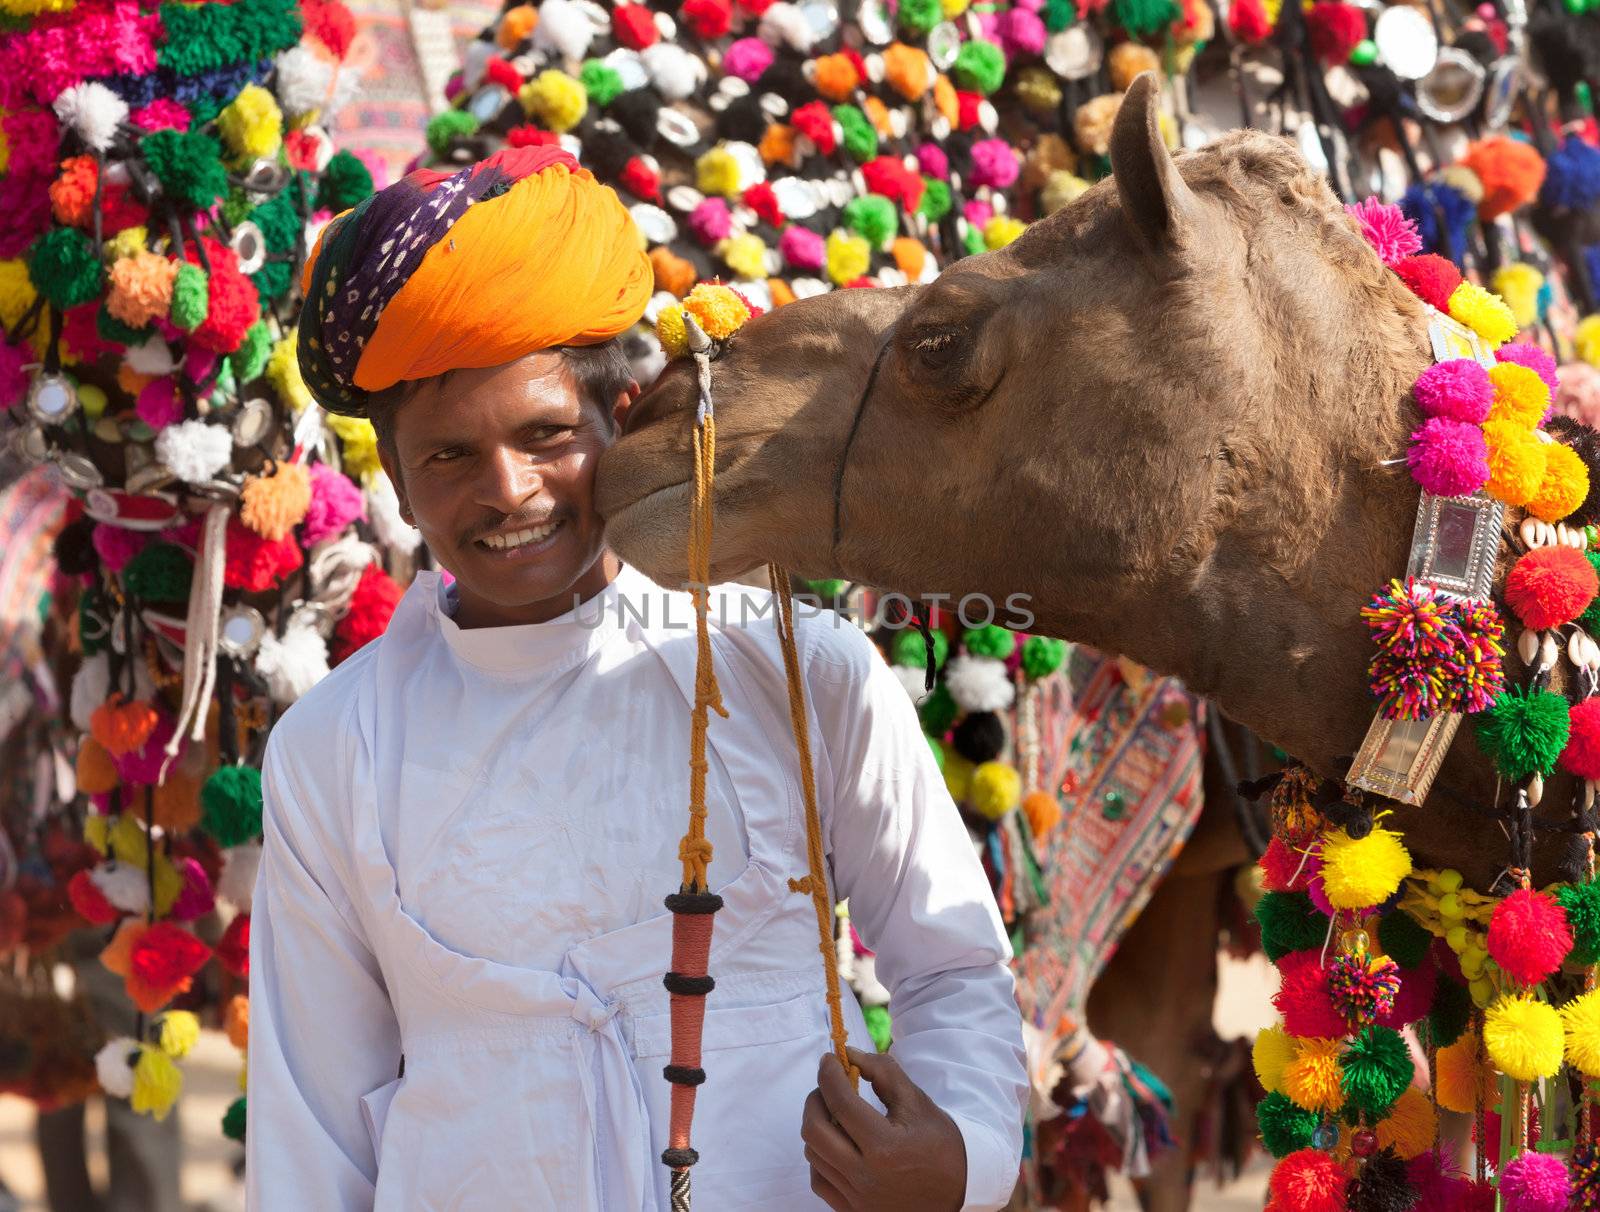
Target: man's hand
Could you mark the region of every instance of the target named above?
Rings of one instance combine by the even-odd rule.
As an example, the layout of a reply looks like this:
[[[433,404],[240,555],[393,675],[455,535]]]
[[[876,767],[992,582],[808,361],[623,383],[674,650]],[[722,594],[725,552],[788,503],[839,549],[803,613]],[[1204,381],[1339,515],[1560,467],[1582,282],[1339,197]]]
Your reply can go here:
[[[955,1212],[963,1205],[966,1188],[965,1143],[955,1122],[912,1082],[891,1055],[867,1054],[851,1047],[848,1054],[888,1111],[885,1116],[854,1092],[842,1066],[831,1052],[821,1057],[817,1087],[806,1100],[801,1133],[811,1171],[811,1190],[838,1212],[892,1212],[898,1208],[920,1212]]]

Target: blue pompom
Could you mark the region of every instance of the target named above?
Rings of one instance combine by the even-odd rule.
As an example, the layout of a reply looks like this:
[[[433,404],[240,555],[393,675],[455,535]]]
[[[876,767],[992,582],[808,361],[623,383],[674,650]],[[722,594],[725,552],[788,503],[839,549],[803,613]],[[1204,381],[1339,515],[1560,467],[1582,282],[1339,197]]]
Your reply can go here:
[[[1600,150],[1590,146],[1576,135],[1569,135],[1547,161],[1547,171],[1539,196],[1540,204],[1550,207],[1562,207],[1577,211],[1588,211],[1600,201]]]
[[[1467,234],[1476,214],[1476,207],[1456,189],[1443,183],[1436,182],[1427,184],[1412,184],[1402,197],[1399,204],[1404,214],[1416,223],[1425,251],[1442,255],[1458,265],[1462,265],[1467,245]],[[1441,233],[1439,220],[1442,215],[1446,229]]]

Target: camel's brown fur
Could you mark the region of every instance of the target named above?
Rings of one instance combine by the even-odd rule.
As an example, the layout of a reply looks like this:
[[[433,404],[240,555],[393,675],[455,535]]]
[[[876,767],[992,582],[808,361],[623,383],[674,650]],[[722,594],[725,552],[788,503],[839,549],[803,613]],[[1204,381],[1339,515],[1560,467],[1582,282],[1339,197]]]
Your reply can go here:
[[[718,430],[716,567],[726,573],[773,558],[805,576],[837,576],[918,592],[1028,594],[1040,630],[1127,655],[1215,699],[1230,715],[1329,775],[1357,748],[1373,713],[1365,672],[1371,645],[1357,611],[1372,591],[1403,571],[1419,493],[1399,459],[1418,419],[1408,389],[1430,359],[1423,307],[1371,251],[1330,190],[1284,140],[1242,131],[1172,160],[1158,137],[1150,81],[1128,91],[1112,140],[1116,182],[1105,181],[1001,251],[959,262],[926,288],[840,292],[788,306],[749,324],[712,368]],[[638,401],[624,436],[602,461],[598,489],[613,545],[625,558],[666,581],[682,577],[694,374],[679,363]],[[1502,831],[1436,794],[1401,820],[1419,863],[1458,866],[1485,888],[1507,860]],[[1486,805],[1497,793],[1493,775],[1469,739],[1458,740],[1440,781]],[[844,465],[839,543],[833,543],[835,479],[878,350],[884,355]]]

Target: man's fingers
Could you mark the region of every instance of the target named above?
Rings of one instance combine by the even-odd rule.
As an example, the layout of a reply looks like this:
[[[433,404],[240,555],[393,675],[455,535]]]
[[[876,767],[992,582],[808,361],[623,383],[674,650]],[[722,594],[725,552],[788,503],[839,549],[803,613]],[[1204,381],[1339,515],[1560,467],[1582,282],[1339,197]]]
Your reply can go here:
[[[844,1168],[859,1160],[859,1152],[849,1138],[832,1119],[822,1095],[818,1090],[813,1090],[806,1100],[802,1116],[801,1137],[809,1152],[813,1151],[828,1160],[837,1168]]]
[[[921,1092],[891,1055],[865,1052],[852,1047],[847,1050],[851,1060],[860,1070],[886,1109],[891,1119],[895,1118],[898,1111],[908,1106]]]
[[[817,1169],[812,1168],[810,1175],[810,1185],[814,1194],[836,1212],[852,1212],[852,1205],[848,1198],[828,1181]]]
[[[843,1194],[855,1195],[855,1184],[847,1173],[807,1144],[804,1150],[804,1155],[813,1172],[826,1180],[831,1187]]]
[[[885,1118],[852,1088],[847,1074],[835,1055],[830,1052],[823,1056],[819,1065],[818,1088],[830,1114],[858,1149],[864,1150],[879,1139],[886,1126]]]

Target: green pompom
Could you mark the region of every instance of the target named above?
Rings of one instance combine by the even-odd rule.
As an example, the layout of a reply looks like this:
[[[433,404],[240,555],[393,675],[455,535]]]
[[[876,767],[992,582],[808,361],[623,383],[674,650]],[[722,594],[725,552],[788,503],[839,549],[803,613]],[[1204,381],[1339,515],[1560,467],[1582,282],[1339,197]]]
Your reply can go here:
[[[148,337],[152,330],[149,326],[143,329],[135,329],[116,318],[103,303],[96,313],[96,327],[99,336],[106,341],[129,346],[142,344]]]
[[[180,263],[174,280],[169,315],[171,322],[182,331],[192,332],[205,321],[209,307],[209,287],[206,275],[197,265],[186,261]]]
[[[1600,596],[1597,596],[1588,606],[1577,621],[1585,632],[1591,635],[1600,633]],[[1600,576],[1600,550],[1591,549],[1585,551],[1585,558]]]
[[[294,251],[304,229],[303,221],[285,191],[253,209],[247,217],[260,229],[267,249],[273,253],[289,253]]]
[[[250,275],[250,280],[255,286],[260,297],[269,301],[276,300],[287,294],[294,281],[294,269],[292,264],[286,261],[268,261],[261,269]]]
[[[33,244],[28,255],[29,275],[38,293],[60,310],[64,310],[97,299],[102,289],[103,268],[87,237],[75,228],[56,227],[40,236]]]
[[[158,6],[164,38],[158,53],[158,64],[185,78],[270,58],[298,44],[302,32],[299,5],[281,0],[236,0],[228,4],[196,4],[172,0]],[[236,93],[239,86],[233,85],[230,91]]]
[[[1491,708],[1476,718],[1477,737],[1480,747],[1492,758],[1500,775],[1509,782],[1518,783],[1535,773],[1550,775],[1569,735],[1569,708],[1564,696],[1550,691],[1524,692],[1522,688],[1513,686],[1502,693]]]
[[[982,230],[975,225],[967,224],[962,239],[965,254],[971,256],[981,255],[987,251],[987,246]]]
[[[249,218],[256,206],[246,191],[241,186],[232,186],[224,201],[220,212],[223,220],[230,228]]]
[[[1467,1028],[1473,1011],[1471,996],[1467,987],[1449,978],[1441,977],[1437,982],[1434,998],[1427,1020],[1430,1042],[1436,1047],[1446,1047],[1458,1040]]]
[[[228,182],[220,145],[216,139],[206,134],[161,130],[146,136],[140,142],[141,153],[147,165],[160,181],[165,192],[197,209],[208,209],[228,192]],[[176,6],[165,4],[164,9]]]
[[[1065,662],[1067,651],[1067,642],[1045,636],[1031,636],[1023,644],[1021,663],[1025,675],[1031,679],[1043,678],[1058,671]]]
[[[1111,0],[1111,14],[1114,21],[1134,36],[1140,37],[1158,32],[1181,17],[1181,7],[1173,0]]]
[[[270,357],[273,341],[265,321],[259,321],[247,331],[239,349],[228,356],[228,366],[231,370],[236,383],[247,383],[261,376]]]
[[[202,827],[224,849],[255,839],[261,834],[263,805],[260,772],[253,767],[237,765],[221,767],[211,775],[201,789]]]
[[[863,1017],[874,1045],[878,1052],[885,1052],[889,1049],[892,1038],[890,1011],[886,1005],[863,1007]]]
[[[936,764],[942,775],[945,765],[945,754],[944,749],[940,742],[932,737],[924,737],[933,755]]]
[[[960,86],[987,96],[999,88],[1004,78],[1005,70],[1005,57],[1000,47],[984,39],[975,39],[962,44],[952,71],[956,81]]]
[[[1075,23],[1077,19],[1077,11],[1074,0],[1047,0],[1042,15],[1047,30],[1051,33],[1061,32]]]
[[[1426,959],[1432,943],[1432,935],[1406,912],[1396,909],[1381,917],[1378,928],[1378,939],[1385,953],[1404,970],[1417,969]]]
[[[602,108],[608,105],[626,90],[620,73],[616,69],[600,60],[591,59],[584,62],[579,73],[579,80],[586,92],[590,103]]]
[[[949,213],[953,204],[951,189],[947,182],[931,176],[924,176],[924,192],[918,209],[920,214],[931,222],[936,222]]]
[[[156,542],[146,546],[128,562],[121,575],[126,591],[136,599],[146,603],[182,603],[188,600],[194,569],[190,558],[175,544]]]
[[[442,158],[446,155],[451,141],[458,136],[470,136],[479,129],[478,119],[470,113],[460,110],[446,110],[432,117],[426,128],[426,139],[434,154]]]
[[[852,199],[846,204],[843,214],[845,224],[850,230],[866,239],[874,248],[881,247],[898,229],[898,217],[894,204],[882,196],[871,194]]]
[[[970,629],[964,632],[962,641],[966,651],[971,655],[1003,660],[1010,657],[1016,649],[1016,634],[996,624],[989,624],[982,627]]]
[[[810,592],[820,598],[829,600],[838,598],[843,593],[847,583],[844,579],[812,579],[803,582]]]
[[[949,731],[959,713],[959,708],[945,686],[940,682],[918,708],[920,720],[925,733],[932,737],[943,738]]]
[[[370,171],[360,159],[349,151],[339,151],[332,156],[324,170],[316,202],[317,207],[339,213],[356,205],[374,192],[374,182]]]
[[[927,645],[920,630],[912,628],[906,628],[896,633],[891,645],[891,664],[925,669],[927,665]],[[948,638],[942,631],[934,630],[930,632],[933,643],[933,655],[936,668],[943,666],[947,658],[949,643]]]
[[[1582,883],[1565,885],[1559,888],[1556,895],[1565,912],[1574,937],[1574,946],[1569,959],[1585,966],[1600,963],[1600,883],[1590,880]]]
[[[943,19],[941,0],[902,0],[897,9],[900,25],[911,34],[925,36]]]
[[[107,621],[110,616],[109,605],[103,595],[92,589],[80,594],[78,610],[78,627],[80,647],[86,657],[106,650],[110,640],[110,629]]]
[[[224,1136],[243,1144],[246,1135],[247,1101],[246,1096],[240,1096],[229,1105],[222,1119],[222,1129]]]
[[[832,114],[841,127],[843,134],[843,143],[848,153],[859,162],[870,160],[877,154],[878,138],[876,131],[862,111],[854,106],[842,104],[834,107]]]
[[[1282,1093],[1270,1092],[1257,1106],[1258,1128],[1263,1145],[1274,1158],[1281,1158],[1297,1150],[1310,1147],[1321,1118],[1316,1113],[1300,1107]]]
[[[1316,909],[1309,896],[1303,892],[1267,892],[1262,895],[1255,908],[1255,917],[1260,926],[1263,951],[1274,964],[1283,956],[1292,952],[1318,947],[1325,941],[1328,931],[1328,918]]]
[[[1371,1123],[1387,1117],[1395,1102],[1410,1084],[1414,1075],[1414,1065],[1405,1041],[1396,1030],[1380,1026],[1370,1026],[1352,1041],[1341,1059],[1343,1089],[1350,1109],[1364,1114]]]

